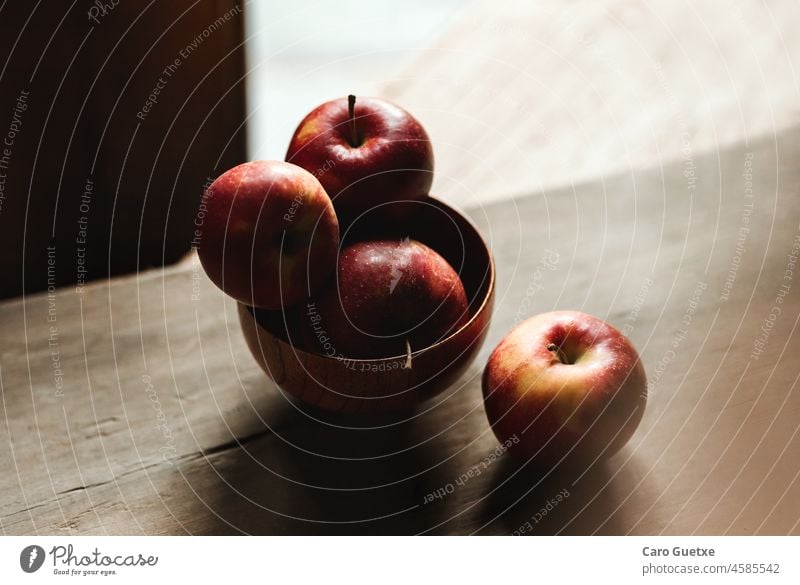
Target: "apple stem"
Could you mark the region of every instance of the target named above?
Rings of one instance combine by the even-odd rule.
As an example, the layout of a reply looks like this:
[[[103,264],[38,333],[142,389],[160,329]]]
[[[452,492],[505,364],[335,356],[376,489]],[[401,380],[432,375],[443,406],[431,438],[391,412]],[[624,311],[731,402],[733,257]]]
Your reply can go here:
[[[550,342],[546,349],[551,352],[555,354],[556,358],[563,364],[570,364],[570,362],[566,355],[561,348]]]
[[[356,129],[355,116],[355,108],[356,96],[351,94],[348,97],[348,107],[350,120],[351,134],[351,146],[356,147],[358,146],[358,138]]]

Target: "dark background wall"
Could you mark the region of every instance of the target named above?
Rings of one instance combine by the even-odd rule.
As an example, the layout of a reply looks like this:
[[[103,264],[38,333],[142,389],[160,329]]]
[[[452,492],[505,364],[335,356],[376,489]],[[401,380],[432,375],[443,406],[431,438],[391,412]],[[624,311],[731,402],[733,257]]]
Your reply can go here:
[[[174,262],[190,250],[194,216],[205,182],[245,159],[243,9],[232,0],[181,0],[138,2],[122,0],[31,3],[11,0],[0,8],[0,298],[16,295]]]

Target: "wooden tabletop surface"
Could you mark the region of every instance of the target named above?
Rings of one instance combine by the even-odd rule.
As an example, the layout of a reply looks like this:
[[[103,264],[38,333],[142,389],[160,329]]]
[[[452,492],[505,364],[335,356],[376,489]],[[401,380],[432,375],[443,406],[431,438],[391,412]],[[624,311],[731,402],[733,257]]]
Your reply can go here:
[[[718,150],[761,135],[781,132],[798,122],[800,51],[800,35],[795,34],[800,18],[795,0],[739,0],[725,10],[713,2],[610,0],[567,2],[560,0],[505,0],[501,11],[494,0],[474,0],[456,14],[448,30],[411,54],[412,60],[400,73],[385,73],[381,91],[420,117],[436,147],[437,165],[433,191],[448,199],[466,205],[523,195],[534,190],[581,183],[632,169],[653,166],[682,157],[687,149],[697,153]],[[360,68],[370,70],[367,61]]]
[[[453,533],[616,534],[800,534],[800,396],[798,251],[800,247],[800,128],[711,155],[690,157],[668,166],[467,209],[494,250],[498,268],[496,308],[486,345],[463,378],[404,422],[351,420],[303,412],[285,398],[259,369],[245,347],[233,303],[206,280],[195,259],[175,267],[29,297],[0,304],[0,526],[5,534]],[[481,407],[480,374],[489,352],[516,321],[555,308],[583,310],[601,316],[628,334],[641,352],[651,385],[644,421],[630,443],[611,460],[585,470],[535,469],[500,456]]]

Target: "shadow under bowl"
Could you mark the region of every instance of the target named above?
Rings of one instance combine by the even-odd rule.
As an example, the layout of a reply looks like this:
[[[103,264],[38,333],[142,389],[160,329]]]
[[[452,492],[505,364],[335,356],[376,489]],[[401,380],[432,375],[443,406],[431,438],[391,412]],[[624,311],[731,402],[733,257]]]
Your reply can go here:
[[[454,209],[433,197],[409,204],[403,211],[403,233],[393,234],[399,237],[408,236],[427,245],[444,257],[459,274],[470,302],[468,322],[443,340],[411,354],[410,366],[406,355],[375,359],[349,359],[308,352],[292,342],[292,315],[279,311],[262,311],[240,303],[238,309],[241,326],[250,351],[263,370],[283,391],[307,404],[326,410],[347,413],[409,410],[448,387],[464,372],[474,359],[484,340],[489,326],[493,307],[495,283],[495,267],[491,251],[472,222]],[[390,227],[372,235],[366,231],[354,237],[385,236]]]

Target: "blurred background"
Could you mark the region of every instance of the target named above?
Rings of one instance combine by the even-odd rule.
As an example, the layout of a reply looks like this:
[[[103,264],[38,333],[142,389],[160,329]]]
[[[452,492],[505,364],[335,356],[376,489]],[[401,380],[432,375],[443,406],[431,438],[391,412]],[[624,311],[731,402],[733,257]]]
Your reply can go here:
[[[290,135],[304,114],[323,101],[349,93],[378,95],[398,101],[422,120],[436,146],[437,168],[433,193],[458,205],[471,206],[692,157],[758,136],[773,135],[798,122],[800,90],[797,73],[800,38],[794,33],[800,13],[794,1],[740,0],[722,9],[709,3],[628,0],[505,2],[500,6],[487,0],[411,0],[400,7],[387,1],[240,2],[236,0],[152,2],[144,6],[125,2],[75,2],[69,6],[48,0],[35,4],[3,3],[0,42],[0,109],[3,131],[16,129],[5,163],[0,221],[0,298],[171,263],[185,256],[191,240],[193,215],[204,185],[232,165],[252,158],[283,158]],[[48,249],[69,260],[47,272]],[[21,92],[27,92],[24,112],[14,121]],[[79,225],[92,225],[81,239]]]
[[[349,0],[338,2],[322,2],[318,0],[301,0],[293,3],[254,2],[247,5],[246,32],[248,121],[248,150],[251,158],[283,159],[291,137],[300,120],[320,103],[345,94],[379,95],[384,88],[420,51],[448,29],[454,18],[470,4],[470,0],[411,0],[402,4],[402,11],[393,3],[383,0],[368,2]]]

